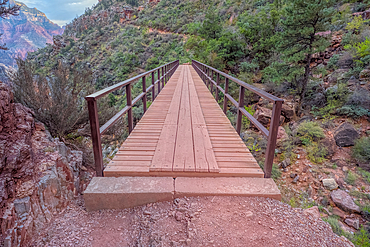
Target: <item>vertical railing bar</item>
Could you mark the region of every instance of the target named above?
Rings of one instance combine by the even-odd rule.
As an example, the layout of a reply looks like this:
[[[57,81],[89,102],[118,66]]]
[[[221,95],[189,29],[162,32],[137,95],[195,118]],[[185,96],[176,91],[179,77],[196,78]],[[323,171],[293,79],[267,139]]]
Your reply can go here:
[[[213,94],[213,82],[212,82],[214,79],[214,72],[212,69],[211,74],[210,89],[212,96]]]
[[[152,91],[152,101],[153,103],[156,97],[155,94],[155,79],[154,75],[155,77],[155,72],[153,72],[151,73],[152,81],[152,86],[153,84]]]
[[[271,178],[271,174],[272,170],[273,162],[275,151],[276,144],[279,125],[282,106],[283,102],[281,101],[275,101],[273,106],[272,115],[269,132],[267,148],[265,157],[265,161],[264,168],[265,178]]]
[[[162,90],[164,86],[164,67],[161,68],[162,72],[161,70],[162,80]]]
[[[226,115],[227,110],[227,106],[228,100],[226,96],[227,93],[228,95],[229,80],[229,78],[225,78],[225,87],[224,92],[225,90],[224,99],[223,110]]]
[[[126,86],[126,90],[127,106],[131,107],[130,108],[128,111],[127,115],[128,117],[128,123],[129,133],[131,133],[133,129],[133,122],[132,105],[132,96],[131,87],[132,89],[131,83],[127,85]]]
[[[88,108],[90,124],[91,132],[91,136],[93,147],[94,159],[95,163],[96,175],[98,177],[102,177],[103,175],[103,160],[101,143],[101,139],[99,122],[98,115],[97,102],[95,98],[89,98],[87,99],[88,103]]]
[[[219,90],[217,86],[215,91],[216,95],[216,100],[218,103],[219,97]],[[221,74],[217,73],[217,76],[216,83],[218,87],[220,84],[220,75]]]
[[[241,111],[240,112],[240,108],[244,107],[244,102],[245,88],[242,86],[240,86],[239,91],[239,102],[238,106],[237,121],[237,126],[236,130],[239,135],[240,135],[241,131],[242,123],[242,117],[243,115]]]
[[[160,77],[161,77],[160,73],[160,69],[159,67],[157,74],[158,79],[157,77],[158,83],[158,94],[159,94],[161,90],[160,83],[161,85]]]
[[[144,114],[147,110],[147,100],[146,85],[146,76],[145,76],[143,77],[142,78],[142,83],[143,91],[144,95],[142,99],[143,104],[143,108]]]

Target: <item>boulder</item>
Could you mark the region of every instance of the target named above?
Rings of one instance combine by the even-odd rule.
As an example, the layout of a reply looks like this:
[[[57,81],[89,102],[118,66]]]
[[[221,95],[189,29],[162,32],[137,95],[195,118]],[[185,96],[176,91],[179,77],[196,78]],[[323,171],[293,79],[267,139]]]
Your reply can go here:
[[[314,217],[319,219],[321,217],[320,214],[319,210],[317,206],[314,206],[310,208],[304,210],[303,213],[306,215],[310,215]]]
[[[351,124],[347,123],[344,123],[340,125],[334,133],[334,138],[337,145],[337,146],[344,147],[353,146],[354,144],[354,142],[359,136],[358,132],[355,129]]]
[[[323,179],[322,182],[325,188],[329,190],[334,190],[338,188],[338,186],[335,180],[336,179],[330,178],[328,179]]]
[[[360,208],[354,202],[352,198],[348,193],[344,191],[339,189],[340,190],[335,190],[331,192],[331,198],[336,205],[343,210],[350,213],[354,213],[355,212],[360,213]]]
[[[272,110],[271,110],[267,108],[262,107],[258,107],[256,111],[253,116],[258,121],[263,125],[266,127],[267,127],[270,125],[272,114]],[[280,125],[285,122],[285,118],[284,116],[280,116],[279,126]]]
[[[291,163],[290,159],[288,158],[286,159],[279,164],[280,167],[284,169],[284,168],[288,167]]]
[[[357,230],[358,230],[360,226],[359,221],[359,219],[352,219],[346,218],[344,222],[348,225],[356,229]]]
[[[286,104],[285,103],[282,105],[282,109],[281,111],[283,116],[289,120],[291,120],[294,116],[294,109]]]
[[[346,213],[340,209],[336,207],[334,207],[332,211],[332,214],[336,215],[343,219],[346,218]]]

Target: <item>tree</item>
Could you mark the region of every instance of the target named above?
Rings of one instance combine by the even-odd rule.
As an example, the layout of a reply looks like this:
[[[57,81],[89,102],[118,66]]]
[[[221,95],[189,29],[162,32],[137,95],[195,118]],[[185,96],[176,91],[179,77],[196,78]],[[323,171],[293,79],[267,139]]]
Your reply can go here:
[[[15,5],[10,7],[9,0],[0,0],[0,18],[4,19],[6,18],[10,15],[18,15],[18,11],[20,10],[20,6]],[[7,50],[4,43],[4,45],[0,45],[0,50]],[[2,35],[1,33],[0,36]]]
[[[327,31],[330,24],[331,19],[335,12],[333,6],[335,0],[293,0],[288,2],[284,9],[284,17],[281,21],[282,32],[278,33],[277,44],[277,49],[281,54],[282,63],[274,63],[276,75],[281,79],[287,75],[294,82],[300,98],[298,110],[300,112],[305,96],[308,82],[310,78],[312,69],[310,65],[312,60],[312,55],[325,50],[330,45],[328,38],[317,33]]]
[[[240,16],[238,23],[239,28],[240,32],[243,36],[246,42],[250,47],[249,51],[250,55],[258,61],[262,69],[269,65],[269,60],[271,56],[275,53],[275,36],[278,31],[279,22],[281,18],[281,12],[280,8],[275,5],[277,4],[268,4],[258,8],[254,13],[247,11]]]

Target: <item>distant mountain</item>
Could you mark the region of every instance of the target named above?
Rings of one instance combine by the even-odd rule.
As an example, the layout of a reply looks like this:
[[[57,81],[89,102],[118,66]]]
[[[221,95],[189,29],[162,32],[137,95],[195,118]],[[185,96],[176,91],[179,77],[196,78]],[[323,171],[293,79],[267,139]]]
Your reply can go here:
[[[33,51],[45,47],[47,43],[53,43],[53,35],[62,35],[64,29],[50,21],[45,14],[35,8],[29,8],[23,3],[10,0],[10,4],[15,4],[21,6],[21,9],[18,16],[11,16],[5,19],[0,19],[0,32],[2,35],[0,38],[0,42],[6,44],[6,46],[9,50],[4,51],[0,50],[0,59],[1,63],[7,66],[15,66],[14,58],[19,56],[24,59],[27,55],[27,52]]]

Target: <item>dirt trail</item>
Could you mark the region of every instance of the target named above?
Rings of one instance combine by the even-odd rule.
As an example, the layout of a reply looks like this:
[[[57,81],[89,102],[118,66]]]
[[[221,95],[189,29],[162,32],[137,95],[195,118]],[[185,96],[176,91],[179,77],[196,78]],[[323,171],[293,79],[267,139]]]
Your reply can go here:
[[[82,203],[70,205],[66,210],[55,217],[46,231],[31,246],[183,246],[337,246],[353,246],[349,241],[334,234],[328,224],[311,215],[304,214],[302,209],[296,209],[275,200],[260,198],[222,197],[208,197],[202,198],[177,199],[173,202],[164,202],[123,210],[104,210],[96,212],[86,212]]]

